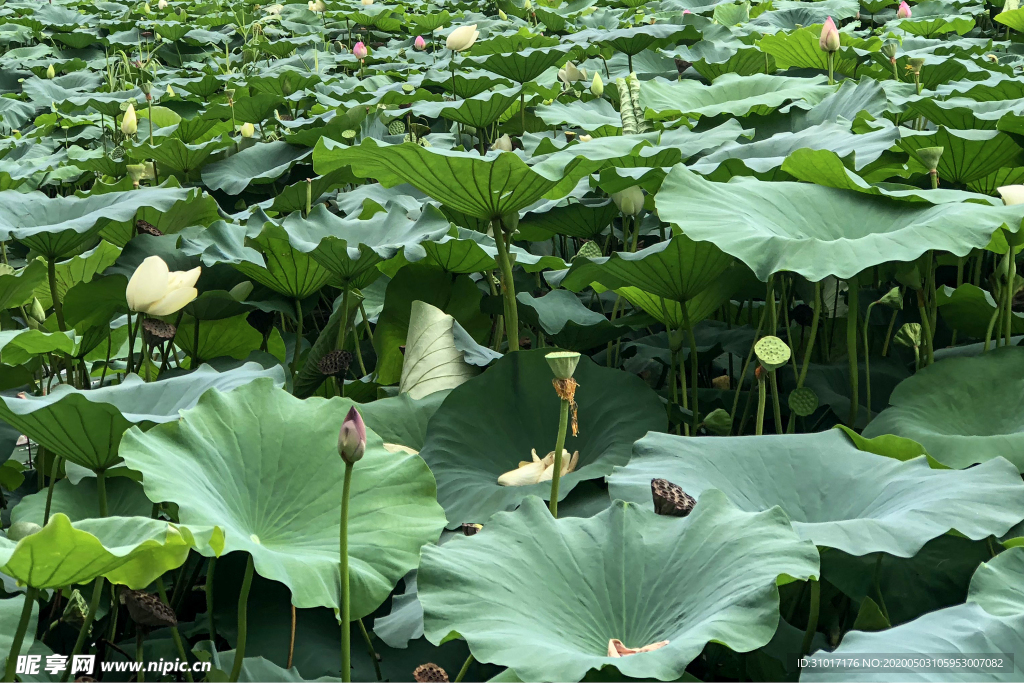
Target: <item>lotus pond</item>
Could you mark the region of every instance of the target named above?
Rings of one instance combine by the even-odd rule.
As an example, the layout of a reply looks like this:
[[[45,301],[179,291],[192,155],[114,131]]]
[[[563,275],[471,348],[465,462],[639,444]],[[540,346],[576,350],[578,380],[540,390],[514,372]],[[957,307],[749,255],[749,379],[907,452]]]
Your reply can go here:
[[[975,0],[449,0],[315,0],[258,5],[250,0],[0,0],[0,668],[6,681],[616,681],[1024,680],[1024,282],[1017,264],[1024,241],[1024,8]],[[839,669],[831,663],[856,657],[1002,659],[1000,666]]]

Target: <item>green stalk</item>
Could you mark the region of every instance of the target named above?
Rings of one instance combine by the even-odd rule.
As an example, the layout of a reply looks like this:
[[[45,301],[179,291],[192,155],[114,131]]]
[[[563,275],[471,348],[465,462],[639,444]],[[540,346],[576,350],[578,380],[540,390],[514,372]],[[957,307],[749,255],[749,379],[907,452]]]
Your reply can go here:
[[[104,582],[104,577],[101,576],[96,578],[89,604],[89,611],[84,620],[80,628],[78,636],[68,661],[73,661],[74,657],[82,653],[86,639],[90,631],[103,592]],[[71,667],[69,665],[64,671],[60,679],[61,683],[66,683],[70,674]]]
[[[365,642],[371,659],[374,665],[375,673],[377,680],[379,681],[383,680],[377,653],[373,647],[371,638],[366,628],[361,619],[356,619]]]
[[[1001,306],[997,306],[990,317],[987,327],[986,332],[983,349],[983,353],[987,353],[992,337],[996,321],[1000,314],[1001,310]],[[1001,300],[999,304],[1002,304]]]
[[[22,644],[30,622],[32,609],[34,605],[38,591],[36,588],[29,586],[26,591],[23,607],[18,624],[7,659],[4,680],[7,681],[15,681],[16,664],[21,651]]]
[[[809,337],[797,383],[798,388],[802,387],[806,378],[813,349],[815,344],[822,306],[822,291],[820,281],[814,284],[814,306],[810,330]]]
[[[549,508],[553,517],[557,518],[557,512],[559,488],[560,476],[562,464],[562,451],[564,447],[566,435],[570,405],[569,401],[561,399],[559,423],[556,441],[554,460],[554,474],[553,472]]]
[[[211,557],[208,562],[205,588],[207,611],[209,640],[216,644],[216,632],[213,607],[214,603],[214,575],[217,557]]]
[[[774,370],[768,372],[773,405],[775,427],[777,434],[782,434],[783,430],[780,403],[779,394],[777,383],[776,371]]]
[[[137,683],[144,683],[145,680],[143,667],[141,666],[144,660],[144,628],[136,623],[136,657],[135,661],[140,666],[136,677]]]
[[[756,424],[756,435],[763,435],[763,426],[766,401],[766,390],[765,381],[763,377],[763,373],[756,373],[758,385],[758,400]]]
[[[297,321],[295,343],[291,369],[293,377],[297,379],[299,370],[299,360],[301,352],[303,328],[303,315],[301,299],[295,298],[295,305]]]
[[[847,280],[848,286],[847,348],[850,372],[851,403],[848,421],[849,426],[854,429],[859,407],[859,393],[858,389],[859,377],[859,372],[857,352],[857,328],[859,309],[859,284],[856,275]]]
[[[154,129],[152,110],[152,96],[147,95],[149,118],[149,143],[152,149],[154,146],[153,127]],[[159,186],[159,176],[157,168],[157,161],[154,157],[152,161],[154,173],[154,184]]]
[[[692,384],[692,433],[696,437],[699,423],[698,406],[698,363],[697,346],[691,320],[688,311],[686,301],[681,302],[683,320],[687,330],[690,352]]]
[[[232,683],[236,683],[239,678],[245,654],[247,635],[247,604],[253,576],[254,566],[251,553],[248,557],[238,602],[237,613],[237,630],[238,628],[235,656],[229,680]]]
[[[349,575],[348,536],[349,502],[353,467],[354,463],[346,463],[341,504],[340,549],[341,602],[341,653],[342,657],[341,676],[344,683],[351,683],[351,648],[350,637],[351,607]]]
[[[807,627],[804,635],[801,652],[805,655],[810,653],[814,635],[817,630],[820,606],[820,581],[811,579],[810,583],[811,591],[808,621]]]
[[[680,388],[682,407],[685,410],[689,410],[689,405],[687,381],[686,373],[680,351],[677,355],[679,363],[679,374]],[[683,423],[683,432],[685,436],[691,436],[690,423]],[[690,353],[691,358],[695,353],[695,349],[691,348]]]
[[[107,496],[105,482],[105,470],[96,470],[97,484],[97,492],[100,517],[108,517]]]
[[[189,661],[181,639],[177,626],[172,626],[171,629],[172,639],[173,639],[181,661]],[[156,579],[156,584],[160,597],[164,603],[170,605],[163,581],[161,576]],[[186,669],[185,674],[186,679],[191,683],[194,681],[190,670]]]
[[[504,237],[504,231],[501,220],[496,220],[491,222],[497,251],[501,277],[501,286],[504,299],[504,307],[506,330],[510,352],[519,351],[518,322],[518,313],[512,267]]]
[[[1009,346],[1011,342],[1013,314],[1012,307],[1016,274],[1016,262],[1013,253],[1014,248],[1010,244],[1007,256],[1009,260],[1006,301],[1004,313],[1004,345]]]
[[[465,661],[458,674],[454,680],[454,683],[461,683],[461,682],[468,671],[469,666],[471,665],[474,660],[474,656],[470,654]]]
[[[863,343],[865,363],[865,380],[867,411],[867,422],[870,423],[872,416],[871,389],[870,360],[870,351],[868,335],[871,312],[877,301],[872,303],[867,307],[863,329]]]
[[[43,527],[47,524],[49,519],[54,488],[61,458],[59,455],[54,454],[53,461],[51,468],[50,479],[48,486],[46,502],[44,512],[44,516]]]
[[[828,74],[828,85],[834,85],[834,52],[827,52]]]
[[[343,350],[344,348],[348,327],[350,300],[350,291],[347,283],[343,286],[342,299],[342,312],[343,316],[339,328],[337,342],[337,350]]]
[[[927,360],[926,365],[934,363],[934,354],[932,333],[931,329],[930,316],[926,309],[922,293],[919,289],[917,293],[919,312],[921,318],[923,343],[927,353]]]
[[[737,385],[734,397],[732,409],[730,415],[734,424],[738,408],[738,404],[743,382],[754,354],[754,345],[758,339],[764,322],[766,317],[764,307],[761,314],[755,333],[753,342],[750,347],[739,377],[737,381]],[[752,315],[753,306],[751,302],[750,310]]]
[[[55,263],[55,257],[50,257],[47,262],[48,270],[48,281],[50,293],[59,330],[66,333],[66,327],[62,303],[59,298],[56,280]]]

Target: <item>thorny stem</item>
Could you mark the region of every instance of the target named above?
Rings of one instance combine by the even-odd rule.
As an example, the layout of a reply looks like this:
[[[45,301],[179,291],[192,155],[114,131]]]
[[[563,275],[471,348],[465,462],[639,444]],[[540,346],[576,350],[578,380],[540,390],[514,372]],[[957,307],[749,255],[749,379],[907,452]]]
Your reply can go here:
[[[554,464],[554,469],[552,480],[549,507],[550,511],[553,517],[557,518],[557,512],[560,476],[562,465],[562,451],[564,447],[566,435],[570,405],[570,401],[563,399],[560,400],[560,408],[559,423],[555,447]]]

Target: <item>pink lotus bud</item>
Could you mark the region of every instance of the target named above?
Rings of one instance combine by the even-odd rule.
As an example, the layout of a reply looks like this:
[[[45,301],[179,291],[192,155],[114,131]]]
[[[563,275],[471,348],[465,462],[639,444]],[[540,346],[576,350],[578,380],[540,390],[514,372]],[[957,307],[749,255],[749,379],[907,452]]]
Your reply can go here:
[[[352,51],[354,56],[360,60],[363,60],[367,56],[368,52],[367,48],[361,40],[355,44]]]
[[[819,40],[820,49],[828,53],[836,52],[840,46],[840,38],[838,29],[831,17],[828,17],[822,28]]]
[[[911,17],[912,13],[910,7],[905,0],[900,2],[897,13],[898,18],[902,19],[906,19]]]
[[[693,13],[689,10],[684,10],[682,14],[684,15],[688,14],[692,14]]]
[[[422,36],[417,36],[414,42],[414,49],[421,51],[426,49],[426,42]]]
[[[364,456],[366,441],[366,432],[365,425],[357,409],[353,406],[349,411],[341,427],[338,442],[338,453],[347,464],[353,464]]]

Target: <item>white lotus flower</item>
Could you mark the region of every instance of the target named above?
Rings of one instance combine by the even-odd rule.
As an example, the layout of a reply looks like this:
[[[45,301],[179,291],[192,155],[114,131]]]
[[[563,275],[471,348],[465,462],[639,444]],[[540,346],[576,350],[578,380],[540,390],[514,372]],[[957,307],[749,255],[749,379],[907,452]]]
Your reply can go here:
[[[558,71],[558,78],[567,84],[580,81],[588,79],[587,78],[586,70],[577,68],[573,62],[568,61],[563,68]]]
[[[508,134],[504,134],[492,144],[491,149],[497,151],[509,152],[513,151],[513,146],[510,138]]]
[[[1009,186],[998,187],[998,191],[1005,205],[1009,206],[1012,205],[1024,204],[1024,185],[1009,185]]]
[[[633,648],[625,646],[620,639],[610,639],[609,642],[607,656],[617,658],[629,655],[648,652],[656,650],[666,646],[670,641],[666,640],[660,641],[638,648]]]
[[[470,48],[475,42],[479,36],[479,31],[476,30],[477,24],[462,26],[452,31],[447,38],[446,43],[446,48],[456,52],[461,52]]]
[[[157,5],[159,10],[163,10],[167,8],[169,4],[167,0],[159,0],[158,4]]]
[[[266,13],[269,15],[280,15],[285,5],[278,3],[270,5],[266,9]]]
[[[146,258],[134,272],[127,286],[126,297],[130,310],[155,316],[165,316],[176,312],[195,299],[199,295],[195,285],[201,272],[201,266],[188,271],[170,271],[163,259],[155,255]]]
[[[543,459],[538,457],[536,450],[531,449],[532,461],[520,461],[518,468],[502,474],[498,479],[498,484],[504,486],[525,486],[552,480],[554,470],[554,451],[549,452]],[[578,451],[571,455],[563,448],[562,469],[562,476],[575,470],[579,457]]]
[[[130,103],[122,118],[121,129],[122,133],[129,137],[136,134],[138,126],[137,118],[134,106]]]
[[[638,215],[643,208],[644,204],[644,195],[642,189],[638,186],[633,186],[611,195],[612,200],[623,214],[633,216]]]
[[[318,13],[325,12],[326,6],[323,0],[309,0],[307,4],[308,8],[311,12]]]

